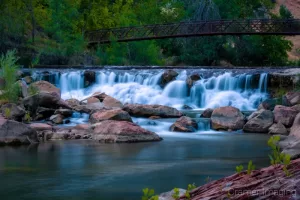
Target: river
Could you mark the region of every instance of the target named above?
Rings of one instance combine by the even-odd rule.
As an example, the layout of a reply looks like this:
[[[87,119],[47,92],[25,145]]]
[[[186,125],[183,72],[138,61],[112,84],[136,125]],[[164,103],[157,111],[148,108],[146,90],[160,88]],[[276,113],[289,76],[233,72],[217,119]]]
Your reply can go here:
[[[164,70],[96,70],[95,83],[85,88],[84,70],[56,70],[52,71],[38,70],[33,75],[36,80],[48,80],[61,89],[62,98],[67,99],[72,98],[83,99],[96,92],[104,92],[118,99],[124,103],[159,104],[171,106],[181,110],[185,104],[193,109],[183,112],[192,117],[198,122],[199,128],[196,133],[175,133],[168,130],[175,119],[166,119],[154,120],[139,118],[133,118],[134,122],[146,129],[153,131],[160,135],[164,140],[160,142],[132,144],[101,144],[89,141],[77,141],[51,142],[34,146],[13,148],[9,147],[0,148],[0,196],[4,199],[26,199],[30,200],[51,199],[79,199],[120,200],[125,199],[136,200],[141,199],[143,187],[153,188],[158,193],[169,191],[175,187],[186,188],[188,184],[193,183],[200,185],[205,183],[207,178],[215,180],[234,173],[236,166],[242,164],[246,167],[249,160],[253,161],[258,169],[269,165],[267,141],[269,136],[261,134],[247,134],[240,132],[224,133],[211,130],[209,120],[201,119],[199,114],[206,108],[213,108],[231,105],[240,109],[246,113],[255,110],[262,100],[267,99],[267,73],[241,70],[237,71],[187,70],[179,70],[177,78],[162,89],[159,85],[159,80]],[[203,77],[191,88],[187,87],[185,80],[190,74],[198,72]],[[71,126],[88,121],[88,116],[75,113],[71,119]]]

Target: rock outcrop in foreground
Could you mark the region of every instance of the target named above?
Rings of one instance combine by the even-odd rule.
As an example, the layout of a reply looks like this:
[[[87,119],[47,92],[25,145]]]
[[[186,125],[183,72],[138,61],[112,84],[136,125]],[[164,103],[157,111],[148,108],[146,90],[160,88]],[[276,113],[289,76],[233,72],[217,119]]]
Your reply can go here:
[[[300,159],[292,161],[288,168],[288,169],[292,174],[292,176],[288,177],[285,174],[282,169],[283,166],[279,166],[275,167],[271,166],[263,169],[254,171],[249,175],[245,172],[239,174],[235,174],[229,177],[214,181],[195,189],[190,193],[191,197],[191,200],[219,200],[226,199],[235,200],[258,199],[270,199],[274,200],[278,199],[299,199],[300,191]],[[183,195],[180,200],[186,199]]]

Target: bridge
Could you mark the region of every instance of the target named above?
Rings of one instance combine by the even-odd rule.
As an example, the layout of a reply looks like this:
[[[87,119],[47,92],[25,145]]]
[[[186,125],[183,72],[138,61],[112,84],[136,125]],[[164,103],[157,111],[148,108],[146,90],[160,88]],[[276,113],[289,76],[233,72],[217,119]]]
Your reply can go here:
[[[167,24],[161,24],[116,28],[104,29],[86,32],[85,36],[90,44],[102,44],[109,43],[113,40],[117,42],[123,42],[147,40],[171,38],[192,37],[222,35],[300,35],[300,19],[288,19],[284,20],[280,19],[250,19],[248,20],[223,20],[203,21],[183,22]]]

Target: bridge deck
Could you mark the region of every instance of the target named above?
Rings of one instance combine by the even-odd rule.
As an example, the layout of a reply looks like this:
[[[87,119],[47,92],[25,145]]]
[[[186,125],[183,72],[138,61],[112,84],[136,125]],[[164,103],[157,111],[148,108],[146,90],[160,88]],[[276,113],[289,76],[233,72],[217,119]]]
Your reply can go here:
[[[85,36],[88,40],[89,44],[102,43],[110,43],[112,39],[118,42],[123,42],[169,38],[188,37],[203,36],[222,35],[300,35],[300,19],[283,20],[275,19],[251,19],[249,20],[226,20],[204,21],[184,22],[168,24],[161,24],[140,26],[117,28],[105,29],[87,32]]]

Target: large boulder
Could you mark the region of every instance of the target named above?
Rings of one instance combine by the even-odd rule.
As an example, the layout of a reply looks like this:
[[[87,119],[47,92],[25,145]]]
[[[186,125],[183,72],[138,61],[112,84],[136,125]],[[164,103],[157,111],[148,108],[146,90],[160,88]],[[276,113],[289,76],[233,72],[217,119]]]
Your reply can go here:
[[[24,109],[17,105],[13,103],[8,103],[4,105],[1,108],[2,115],[9,119],[15,120],[17,121],[21,121],[23,117],[26,113]]]
[[[300,113],[300,104],[298,104],[293,106],[292,107],[292,108]]]
[[[163,139],[156,134],[156,133],[146,130],[135,124],[130,122],[124,121],[123,121],[106,120],[93,125],[93,139],[100,142],[109,143],[126,143],[141,142],[160,141]]]
[[[0,117],[0,142],[1,144],[12,145],[18,145],[36,143],[38,142],[37,132],[32,128],[25,124],[16,121],[8,120],[7,120],[2,117]]]
[[[187,78],[186,82],[189,88],[193,88],[192,87],[196,81],[201,80],[201,78],[199,74],[193,74]]]
[[[164,118],[177,118],[183,116],[183,114],[176,109],[171,107],[159,105],[151,105],[133,104],[128,104],[124,105],[123,109],[131,115],[137,117],[145,117],[158,116]]]
[[[130,116],[127,112],[120,109],[114,109],[110,110],[105,109],[97,111],[91,115],[90,120],[91,123],[97,123],[102,121],[109,120],[125,121],[132,122],[132,120]]]
[[[91,96],[81,101],[81,102],[86,101],[87,101],[89,105],[94,104],[98,104],[106,108],[122,108],[123,106],[123,104],[118,100],[104,93],[95,92],[92,96]]]
[[[58,94],[54,92],[52,93],[44,92],[40,92],[40,93],[27,97],[23,99],[23,105],[31,111],[33,111],[34,114],[38,107],[42,107],[49,108],[57,109],[61,107],[70,109],[70,106],[63,101]]]
[[[298,111],[290,107],[280,106],[282,105],[277,105],[274,110],[274,114],[275,118],[274,119],[275,123],[281,123],[287,127],[291,127],[293,124],[295,118],[298,113]]]
[[[204,110],[200,117],[205,118],[211,118],[212,114],[214,110],[210,108],[209,108],[205,110]]]
[[[223,107],[217,108],[213,111],[211,118],[211,124],[213,129],[216,130],[223,130],[227,131],[234,130],[239,130],[244,128],[245,122],[244,116],[240,111],[240,110],[234,107],[228,106],[227,107]]]
[[[290,135],[293,136],[298,137],[296,138],[300,139],[300,112],[295,118],[294,123],[293,121],[293,125],[290,132]]]
[[[46,81],[38,81],[33,83],[30,85],[38,89],[39,92],[44,92],[53,93],[53,92],[57,94],[60,98],[60,89],[56,87],[52,84]]]
[[[166,70],[162,75],[161,77],[160,84],[161,87],[165,87],[168,83],[174,80],[175,80],[178,75],[178,73],[176,71],[172,70]]]
[[[300,92],[289,92],[284,96],[284,100],[285,99],[288,106],[293,106],[297,104],[300,104]]]
[[[274,121],[274,116],[271,110],[263,110],[263,109],[253,113],[249,116],[248,121],[244,126],[243,128],[244,132],[261,133],[268,133],[270,127],[273,125]]]
[[[88,71],[84,71],[84,86],[87,87],[91,86],[94,82],[95,84],[96,79],[96,75],[95,71],[86,70]]]
[[[269,134],[274,135],[288,135],[288,131],[284,125],[280,123],[274,123],[269,129]]]
[[[189,117],[184,116],[180,118],[176,120],[176,121],[170,128],[171,131],[176,132],[193,132],[197,131],[198,127],[198,126],[197,122]]]

